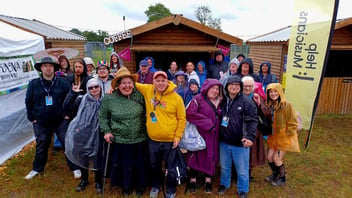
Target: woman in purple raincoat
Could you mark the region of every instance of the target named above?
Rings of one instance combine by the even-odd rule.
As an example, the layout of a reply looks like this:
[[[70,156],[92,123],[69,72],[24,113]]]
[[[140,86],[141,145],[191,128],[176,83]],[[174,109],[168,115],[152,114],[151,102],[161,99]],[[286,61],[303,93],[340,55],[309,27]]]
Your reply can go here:
[[[215,175],[215,170],[219,160],[219,138],[220,112],[220,105],[222,98],[222,85],[220,81],[215,79],[206,79],[201,89],[201,92],[192,99],[186,111],[187,120],[196,125],[199,133],[204,139],[206,143],[206,149],[194,152],[189,152],[187,156],[187,162],[190,169],[190,192],[196,192],[196,179],[199,172],[205,174],[205,193],[212,193],[212,188],[211,177]]]

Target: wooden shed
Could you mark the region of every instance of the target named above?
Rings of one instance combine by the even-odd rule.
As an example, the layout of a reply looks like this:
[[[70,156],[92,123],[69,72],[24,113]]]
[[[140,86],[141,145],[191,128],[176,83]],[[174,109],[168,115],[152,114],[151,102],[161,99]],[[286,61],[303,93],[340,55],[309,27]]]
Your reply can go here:
[[[0,15],[0,20],[6,23],[14,26],[20,29],[42,36],[44,39],[46,49],[53,48],[73,48],[79,50],[80,53],[78,57],[85,57],[85,48],[86,38],[68,31],[63,30],[48,24],[42,22],[35,19],[31,20],[27,19],[8,16]]]
[[[155,68],[157,69],[166,71],[172,61],[176,61],[179,67],[184,67],[187,61],[191,61],[195,64],[202,59],[207,64],[212,57],[213,53],[223,47],[230,49],[231,44],[242,46],[242,39],[230,35],[201,24],[192,20],[186,18],[181,15],[173,15],[156,21],[150,22],[115,35],[111,35],[110,38],[115,36],[114,45],[114,49],[117,53],[129,47],[130,47],[131,53],[131,61],[124,61],[124,65],[132,72],[138,71],[138,62],[148,56],[153,57],[155,64]]]
[[[352,114],[352,30],[352,18],[345,18],[347,19],[338,20],[335,25],[330,52],[328,59],[328,64],[326,69],[316,114]],[[247,43],[250,47],[249,57],[253,60],[255,73],[259,71],[259,67],[262,62],[267,61],[272,62],[272,71],[278,78],[281,83],[285,60],[287,56],[290,32],[290,26],[268,33],[264,35],[249,39]]]

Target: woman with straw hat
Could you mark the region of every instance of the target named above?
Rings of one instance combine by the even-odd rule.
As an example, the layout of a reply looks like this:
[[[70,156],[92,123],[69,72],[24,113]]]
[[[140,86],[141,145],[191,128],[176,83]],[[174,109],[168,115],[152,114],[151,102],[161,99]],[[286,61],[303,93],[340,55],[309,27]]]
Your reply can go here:
[[[145,169],[147,164],[147,142],[148,136],[146,130],[145,102],[143,97],[139,91],[135,88],[135,83],[138,77],[138,74],[130,74],[127,68],[121,68],[116,73],[116,77],[112,80],[111,85],[112,89],[116,90],[112,94],[105,97],[101,105],[100,112],[100,124],[101,132],[103,132],[105,141],[111,143],[110,154],[111,169],[110,174],[112,187],[116,186],[120,183],[124,195],[131,195],[135,188],[137,198],[144,193],[146,186],[146,173]],[[133,178],[137,178],[135,182]]]

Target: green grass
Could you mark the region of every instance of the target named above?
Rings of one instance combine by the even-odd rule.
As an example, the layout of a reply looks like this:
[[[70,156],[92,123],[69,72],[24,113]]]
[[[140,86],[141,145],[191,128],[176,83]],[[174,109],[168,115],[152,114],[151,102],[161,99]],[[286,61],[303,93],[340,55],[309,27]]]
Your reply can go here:
[[[340,116],[342,115],[327,115],[325,116],[318,116],[315,121],[309,147],[305,150],[304,145],[306,136],[306,132],[300,132],[299,136],[301,148],[301,153],[287,153],[284,160],[287,169],[287,181],[286,186],[280,187],[274,187],[262,180],[271,173],[268,166],[255,167],[253,171],[254,181],[250,185],[250,197],[323,197],[351,197],[352,191],[352,166],[352,139],[351,128],[352,115]],[[78,184],[80,180],[74,180],[72,173],[66,165],[63,152],[53,154],[49,153],[49,161],[46,167],[45,173],[29,181],[25,181],[23,177],[30,171],[34,155],[34,150],[32,146],[30,149],[26,149],[18,156],[7,161],[0,171],[0,197],[100,197],[95,194],[93,172],[90,172],[90,178],[91,184],[86,191],[79,193],[75,192],[75,188]],[[219,174],[214,181],[214,193],[210,194],[203,193],[203,189],[199,189],[196,194],[189,195],[184,195],[184,191],[185,185],[179,186],[177,193],[178,197],[217,197],[216,192],[219,185]],[[231,189],[227,192],[225,197],[236,197],[236,187],[232,184]],[[121,197],[120,193],[111,193],[107,186],[105,197]],[[149,187],[143,197],[148,197],[150,188]],[[158,197],[163,197],[160,193]]]

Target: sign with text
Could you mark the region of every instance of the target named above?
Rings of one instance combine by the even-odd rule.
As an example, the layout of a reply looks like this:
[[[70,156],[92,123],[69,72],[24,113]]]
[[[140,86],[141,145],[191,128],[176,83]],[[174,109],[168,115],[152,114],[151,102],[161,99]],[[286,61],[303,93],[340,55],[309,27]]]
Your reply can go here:
[[[38,73],[34,68],[34,60],[31,55],[29,56],[14,57],[6,58],[1,58],[0,61],[0,95],[2,95],[11,92],[12,89],[21,88],[19,87],[26,86],[29,82],[29,81],[35,78],[39,77]]]
[[[328,54],[337,12],[338,0],[312,0],[308,2],[304,0],[296,0],[295,15],[291,26],[289,44],[286,75],[286,85],[285,94],[288,101],[291,101],[296,111],[300,112],[302,119],[302,128],[311,131],[311,127],[314,119],[314,116],[318,101],[326,64],[327,64]]]
[[[130,30],[125,30],[127,31],[123,31],[109,36],[104,38],[104,44],[107,45],[112,44],[116,42],[118,42],[125,39],[133,37],[132,36],[132,34]]]

